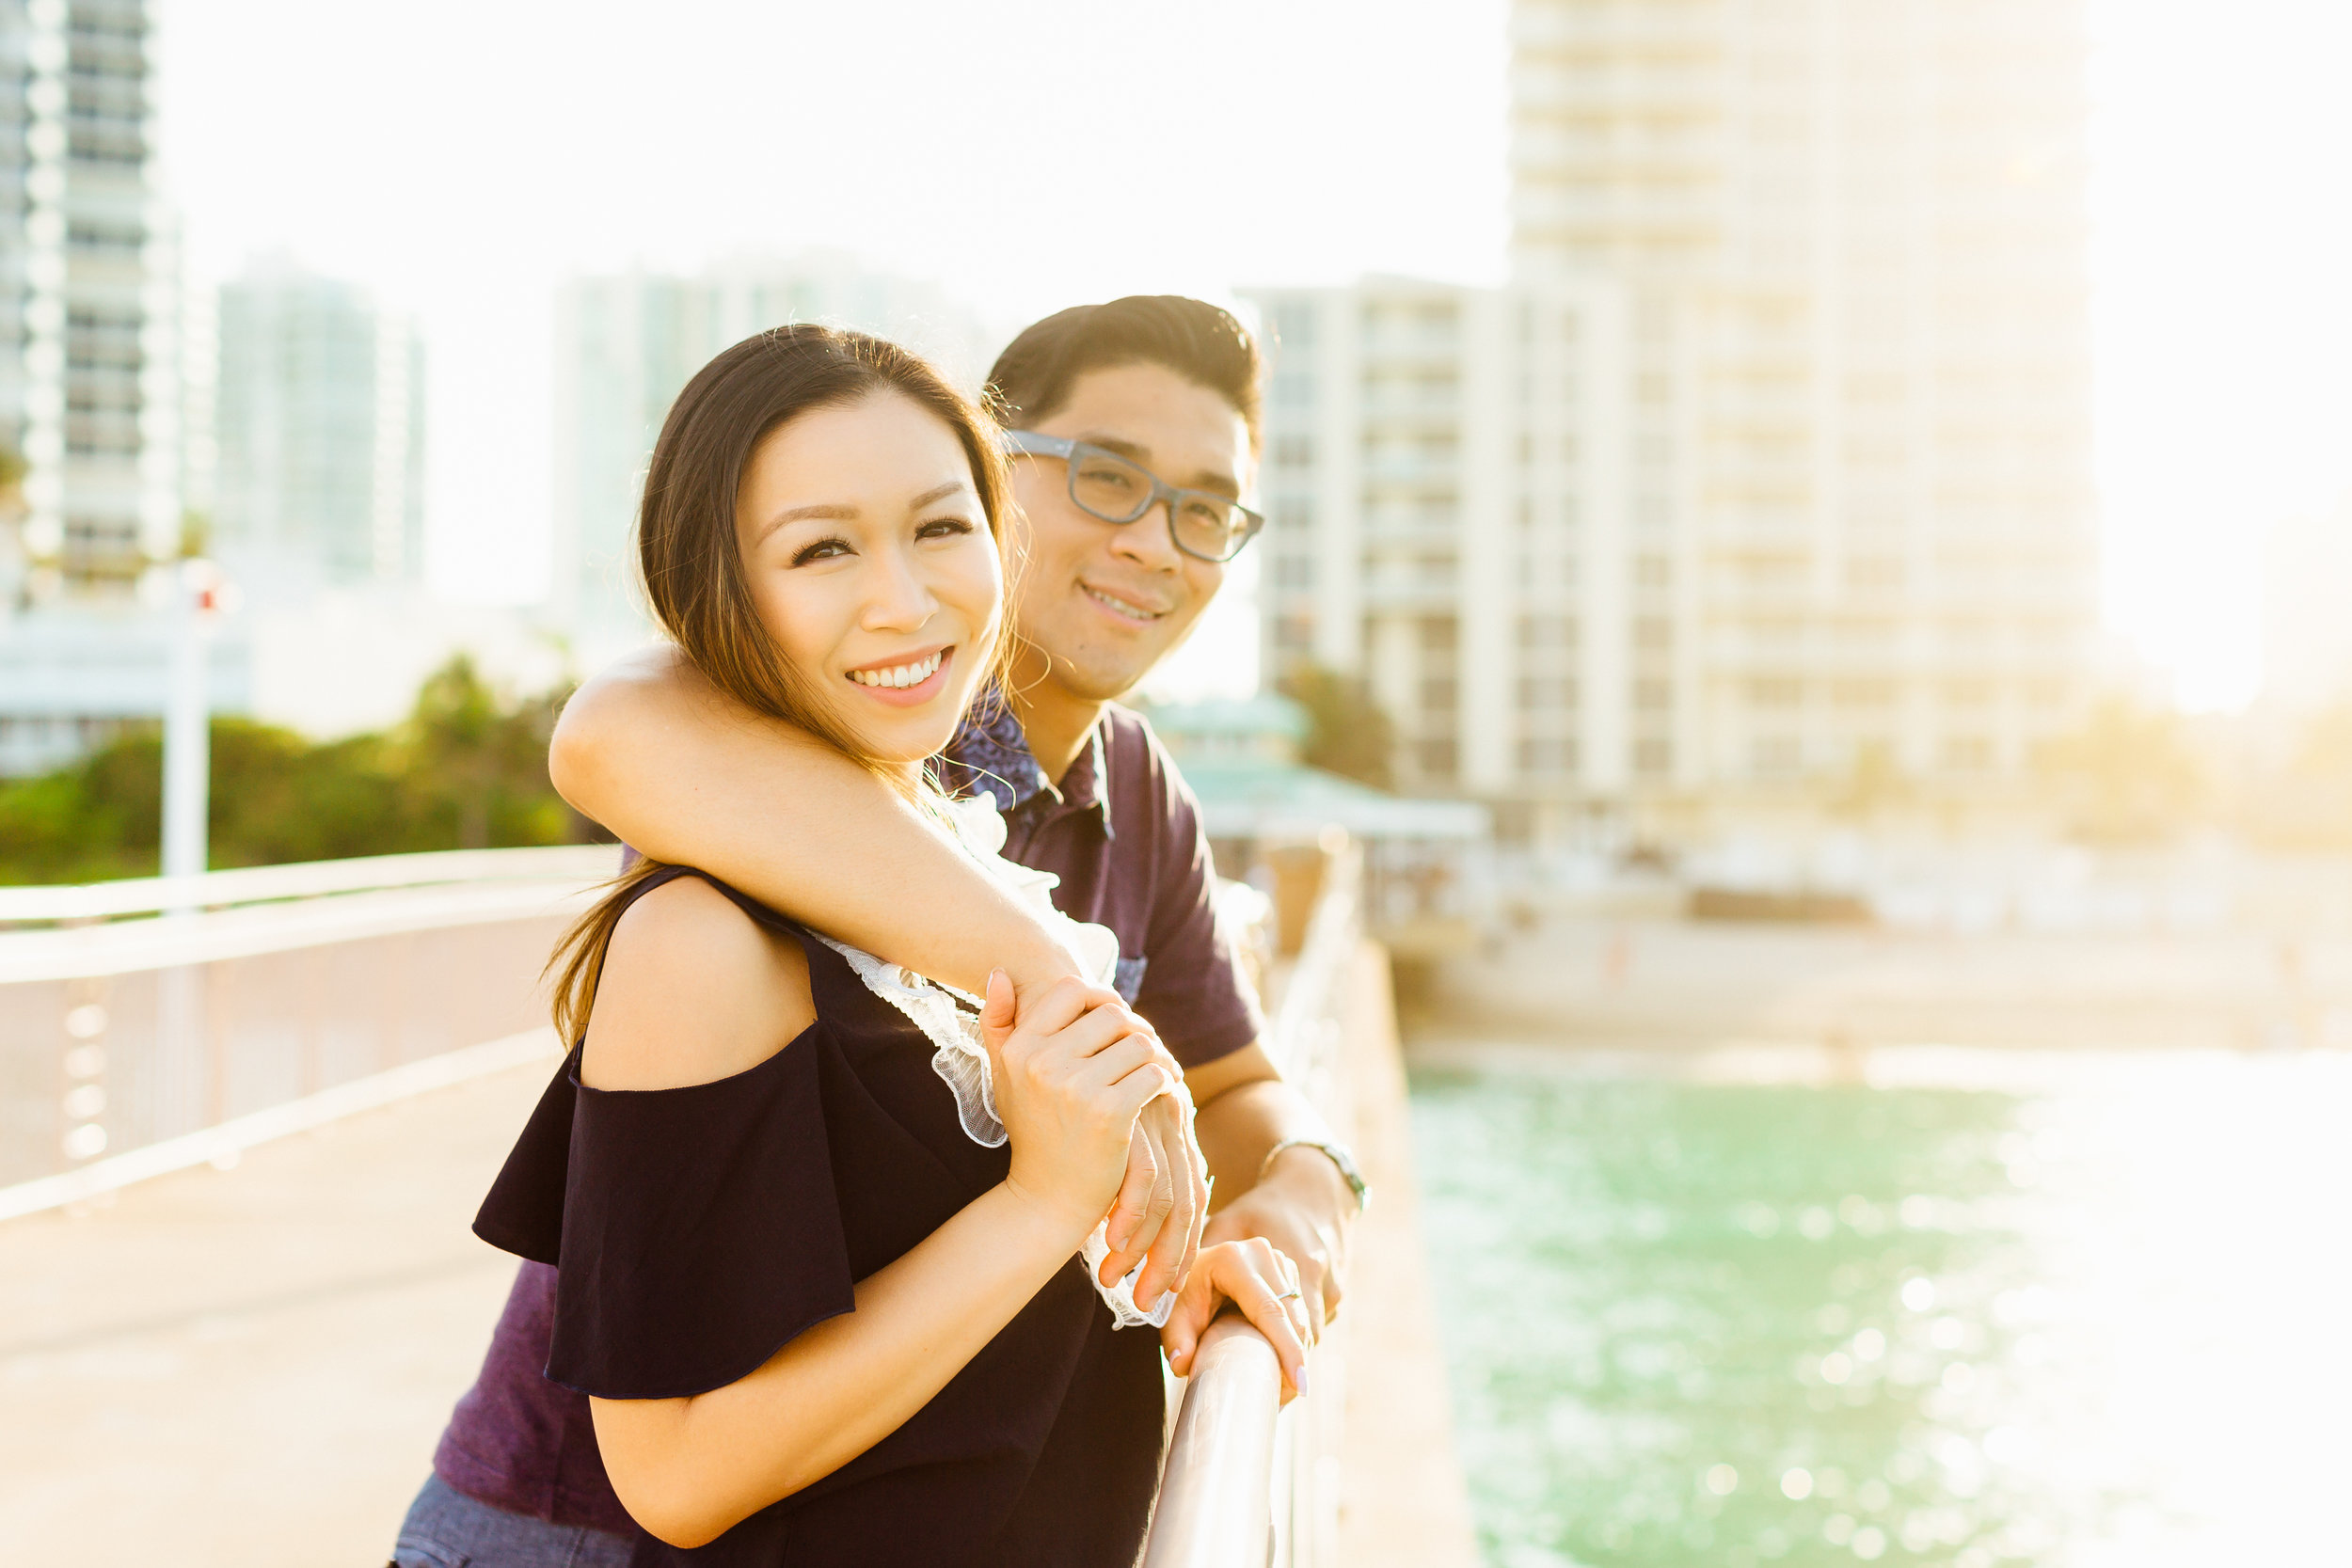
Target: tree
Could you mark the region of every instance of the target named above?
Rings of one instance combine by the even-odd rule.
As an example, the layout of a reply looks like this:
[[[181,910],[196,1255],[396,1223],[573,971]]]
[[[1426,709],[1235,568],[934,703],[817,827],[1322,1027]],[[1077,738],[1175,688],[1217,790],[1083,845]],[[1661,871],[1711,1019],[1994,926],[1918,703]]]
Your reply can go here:
[[[2180,716],[2167,710],[2144,707],[2123,697],[2109,697],[2096,705],[2081,729],[2047,742],[2037,758],[2038,769],[2057,792],[2075,834],[2093,843],[2126,844],[2160,842],[2185,827],[2207,808],[2213,796],[2210,781],[2188,743]]]
[[[571,817],[550,785],[546,767],[547,745],[567,692],[555,692],[516,704],[504,703],[482,678],[470,657],[460,653],[427,679],[400,737],[415,804],[428,816],[432,836],[452,840],[456,847],[482,847],[496,844],[564,842],[570,834]]]
[[[1311,766],[1383,789],[1391,788],[1394,731],[1392,721],[1374,701],[1361,681],[1318,666],[1305,666],[1279,684],[1279,690],[1307,709],[1311,726],[1302,750],[1302,760]]]
[[[317,744],[282,728],[228,716],[212,721],[211,864],[216,868],[446,848],[562,843],[597,836],[555,794],[546,773],[546,748],[564,692],[509,702],[484,682],[470,660],[460,657],[428,678],[410,719],[395,730]],[[36,778],[0,782],[0,883],[82,880],[151,875],[157,870],[162,772],[160,733],[151,723],[134,728],[73,765]]]

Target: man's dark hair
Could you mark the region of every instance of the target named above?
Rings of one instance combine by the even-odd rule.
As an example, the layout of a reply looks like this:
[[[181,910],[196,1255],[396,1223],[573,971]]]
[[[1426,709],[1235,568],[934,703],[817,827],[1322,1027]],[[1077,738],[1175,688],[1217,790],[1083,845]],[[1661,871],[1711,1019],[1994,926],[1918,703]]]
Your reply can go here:
[[[988,405],[1008,429],[1044,421],[1065,405],[1078,378],[1090,372],[1138,363],[1159,365],[1223,397],[1244,418],[1254,451],[1260,442],[1262,359],[1255,340],[1232,314],[1206,302],[1176,295],[1139,295],[1064,309],[1029,325],[1003,350],[992,370],[987,388]]]

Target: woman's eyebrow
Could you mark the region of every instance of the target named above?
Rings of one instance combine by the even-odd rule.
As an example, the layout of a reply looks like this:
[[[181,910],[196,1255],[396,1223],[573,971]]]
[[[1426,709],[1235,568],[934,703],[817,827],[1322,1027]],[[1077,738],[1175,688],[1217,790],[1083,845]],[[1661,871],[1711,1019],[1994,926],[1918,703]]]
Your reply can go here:
[[[761,526],[753,542],[755,546],[779,528],[788,523],[803,520],[854,520],[861,515],[859,509],[853,505],[839,503],[814,503],[787,509],[775,515]]]
[[[864,515],[856,505],[844,503],[812,503],[787,509],[776,514],[765,523],[753,542],[755,546],[777,529],[788,523],[805,520],[826,520],[855,521]],[[971,490],[970,482],[961,478],[943,483],[913,499],[908,504],[907,511],[917,511],[949,496]]]
[[[969,481],[956,478],[930,489],[913,499],[908,505],[908,511],[919,510],[958,492],[967,491],[971,488]]]

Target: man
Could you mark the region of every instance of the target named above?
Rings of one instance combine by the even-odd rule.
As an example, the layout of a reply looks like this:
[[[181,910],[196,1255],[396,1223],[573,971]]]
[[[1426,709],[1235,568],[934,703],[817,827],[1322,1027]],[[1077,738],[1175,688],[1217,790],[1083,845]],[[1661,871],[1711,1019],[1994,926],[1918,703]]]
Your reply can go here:
[[[1362,1196],[1354,1164],[1261,1049],[1259,1014],[1213,916],[1208,858],[1194,802],[1141,719],[1115,705],[1188,634],[1258,523],[1245,506],[1258,460],[1260,356],[1234,318],[1202,302],[1159,295],[1065,310],[1028,328],[1001,356],[990,378],[1027,527],[1010,617],[1023,641],[1006,715],[966,725],[944,761],[950,784],[993,795],[1007,816],[1007,856],[1061,879],[1053,897],[1065,914],[1108,926],[1120,937],[1119,988],[1184,1065],[1198,1143],[1222,1200],[1200,1239],[1266,1238],[1296,1265],[1312,1323],[1325,1323],[1340,1303],[1346,1232]],[[550,756],[555,784],[574,804],[656,859],[709,867],[776,908],[917,972],[977,992],[1000,966],[1025,999],[1073,968],[1041,927],[873,777],[807,736],[737,709],[665,648],[628,659],[585,686],[567,707]],[[477,1386],[460,1402],[402,1540],[407,1564],[463,1550],[485,1568],[542,1561],[603,1562],[628,1527],[597,1463],[585,1401],[541,1378],[551,1319],[553,1271],[525,1265]],[[1139,1301],[1175,1282],[1190,1257],[1199,1198],[1179,1108],[1164,1100],[1160,1122],[1139,1132],[1136,1165],[1156,1188],[1139,1220],[1140,1191],[1112,1216],[1112,1278],[1140,1260]],[[787,842],[765,830],[774,800],[790,798],[796,819],[832,822],[825,843]]]

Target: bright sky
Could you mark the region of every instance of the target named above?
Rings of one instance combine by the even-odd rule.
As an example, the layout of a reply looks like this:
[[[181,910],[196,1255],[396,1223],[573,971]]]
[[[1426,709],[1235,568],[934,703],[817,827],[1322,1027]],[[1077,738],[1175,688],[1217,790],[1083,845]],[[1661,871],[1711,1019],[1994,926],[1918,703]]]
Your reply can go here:
[[[364,283],[423,318],[431,356],[430,505],[433,579],[454,597],[529,597],[546,578],[549,290],[566,273],[644,263],[691,269],[711,254],[829,246],[945,285],[1008,327],[1071,301],[1160,288],[1216,296],[1248,282],[1337,280],[1377,270],[1486,281],[1503,273],[1504,0],[1191,0],[1182,7],[1042,0],[983,6],[902,0],[824,6],[761,1],[417,0],[394,8],[289,0],[161,0],[164,177],[184,210],[193,270],[215,279],[272,248]],[[2256,683],[2258,539],[2270,520],[2352,486],[2352,97],[2340,85],[2352,47],[2352,8],[2334,0],[2096,0],[2096,277],[2108,618],[2200,706],[2242,702]]]
[[[2100,479],[2106,523],[2106,610],[2111,625],[2175,677],[2179,699],[2194,708],[2241,705],[2259,687],[2262,540],[2276,522],[2322,515],[2352,490],[2352,7],[2340,0],[2094,0],[2093,273],[2099,371]]]

